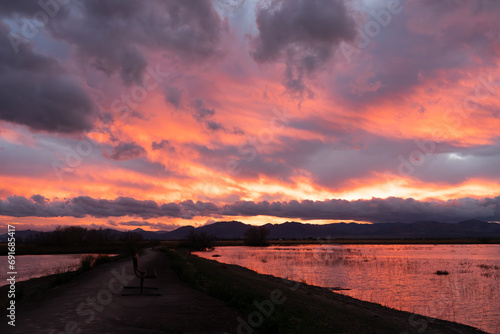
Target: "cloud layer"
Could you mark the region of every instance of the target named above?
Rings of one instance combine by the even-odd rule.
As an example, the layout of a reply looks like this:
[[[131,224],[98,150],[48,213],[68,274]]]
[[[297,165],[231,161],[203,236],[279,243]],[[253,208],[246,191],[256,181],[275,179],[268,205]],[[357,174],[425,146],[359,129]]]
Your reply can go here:
[[[500,197],[480,199],[464,198],[446,201],[421,201],[391,197],[386,199],[374,198],[370,200],[338,200],[312,201],[308,200],[283,202],[261,202],[239,201],[232,204],[218,206],[210,202],[199,202],[187,201],[176,203],[172,202],[161,204],[154,201],[121,197],[114,200],[96,199],[86,196],[77,197],[63,201],[59,200],[49,201],[39,194],[29,198],[15,196],[0,200],[0,215],[15,217],[74,217],[78,218],[89,217],[103,218],[128,216],[145,219],[165,217],[188,219],[198,216],[208,217],[241,216],[247,217],[262,216],[309,220],[346,220],[369,221],[374,223],[428,221],[457,222],[469,219],[480,219],[490,221],[500,221]],[[130,225],[139,226],[135,223]]]
[[[283,82],[288,91],[302,95],[308,88],[304,79],[319,69],[332,58],[336,47],[343,41],[353,40],[355,35],[355,22],[349,14],[343,1],[319,0],[304,1],[300,0],[291,0],[287,1],[273,0],[265,7],[258,8],[256,17],[256,21],[259,32],[253,41],[254,45],[253,57],[258,62],[284,61],[286,67],[283,76]]]
[[[0,21],[0,119],[6,121],[18,124],[26,125],[35,130],[43,130],[51,132],[67,133],[88,131],[92,128],[95,111],[95,107],[89,95],[77,81],[67,76],[63,68],[55,58],[36,53],[32,44],[21,44],[17,53],[14,52],[13,47],[9,38],[10,28]]]

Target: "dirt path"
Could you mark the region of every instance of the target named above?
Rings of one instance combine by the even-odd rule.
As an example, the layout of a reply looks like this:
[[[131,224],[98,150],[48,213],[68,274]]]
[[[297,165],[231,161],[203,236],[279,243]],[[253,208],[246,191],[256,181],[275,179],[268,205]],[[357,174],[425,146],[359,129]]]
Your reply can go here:
[[[122,293],[138,293],[139,289],[130,289],[122,290],[122,283],[135,286],[139,285],[139,279],[133,276],[132,263],[129,259],[101,265],[65,284],[44,294],[39,300],[18,305],[15,329],[4,321],[0,325],[0,333],[48,333],[52,334],[71,333],[211,333],[236,333],[238,312],[227,306],[221,301],[211,297],[182,283],[170,269],[168,260],[165,254],[157,251],[147,250],[140,258],[141,267],[156,268],[159,278],[146,280],[144,285],[159,287],[160,296],[121,296]]]

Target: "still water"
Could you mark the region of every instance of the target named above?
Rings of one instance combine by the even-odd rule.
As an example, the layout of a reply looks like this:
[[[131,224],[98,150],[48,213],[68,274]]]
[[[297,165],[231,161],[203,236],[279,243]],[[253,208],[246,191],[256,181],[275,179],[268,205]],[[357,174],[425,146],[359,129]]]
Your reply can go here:
[[[63,255],[16,255],[15,259],[16,273],[17,271],[16,281],[24,281],[30,279],[63,272],[70,270],[76,270],[80,265],[80,260],[83,256],[88,255],[96,256],[99,254],[65,254]],[[7,256],[0,256],[0,261],[2,270],[0,273],[0,286],[6,285],[8,276],[7,274],[8,270]]]
[[[474,326],[490,333],[500,334],[500,245],[302,245],[296,246],[255,248],[251,247],[221,247],[209,252],[198,252],[197,255],[229,264],[235,264],[249,268],[259,273],[268,274],[314,285],[331,288],[337,292],[359,299],[376,303],[397,309]],[[450,275],[435,275],[437,270],[447,271]]]

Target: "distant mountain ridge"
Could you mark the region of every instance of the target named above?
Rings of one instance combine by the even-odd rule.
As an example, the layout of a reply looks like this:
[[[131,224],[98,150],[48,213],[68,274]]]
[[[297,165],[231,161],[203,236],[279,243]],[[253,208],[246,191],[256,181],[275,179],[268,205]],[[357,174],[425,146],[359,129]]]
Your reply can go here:
[[[444,223],[432,221],[422,221],[411,223],[388,223],[368,224],[346,223],[336,223],[321,225],[307,224],[295,222],[287,222],[279,224],[265,224],[270,232],[269,239],[278,239],[329,238],[362,238],[371,239],[394,238],[487,238],[500,238],[500,224],[476,220],[468,220],[457,223]],[[148,231],[138,228],[132,231],[141,235],[144,239],[165,240],[180,240],[186,238],[190,231],[203,232],[214,235],[219,239],[242,239],[246,230],[253,225],[235,221],[222,221],[196,228],[192,226],[184,226],[172,231]],[[16,237],[23,239],[41,232],[30,230],[16,231]],[[0,242],[5,242],[8,234],[2,234],[0,238]],[[126,232],[110,230],[118,236]]]

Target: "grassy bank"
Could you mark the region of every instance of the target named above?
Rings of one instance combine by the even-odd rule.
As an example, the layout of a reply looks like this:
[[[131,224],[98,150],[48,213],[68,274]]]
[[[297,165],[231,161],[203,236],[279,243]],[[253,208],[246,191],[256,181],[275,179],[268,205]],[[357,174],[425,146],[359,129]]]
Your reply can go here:
[[[239,274],[226,270],[227,266],[192,256],[187,251],[179,250],[165,250],[171,261],[173,270],[178,274],[181,279],[193,287],[205,292],[211,296],[225,301],[227,305],[235,308],[243,314],[249,314],[257,310],[254,301],[260,303],[265,300],[269,300],[271,292],[275,289],[273,284],[263,284],[256,288],[245,284],[246,279]],[[253,333],[341,333],[340,328],[335,327],[321,327],[312,316],[303,310],[283,304],[274,306],[274,311]]]
[[[483,333],[471,327],[435,319],[431,319],[387,308],[377,304],[365,302],[332,292],[328,289],[285,280],[271,276],[258,274],[250,270],[237,266],[223,264],[191,255],[185,250],[165,250],[171,261],[173,269],[181,279],[193,287],[224,301],[244,315],[243,320],[249,323],[248,316],[258,311],[257,305],[270,300],[273,292],[279,291],[285,300],[282,304],[274,304],[272,314],[264,318],[263,323],[253,329],[255,333],[398,333],[404,332],[413,333]]]

